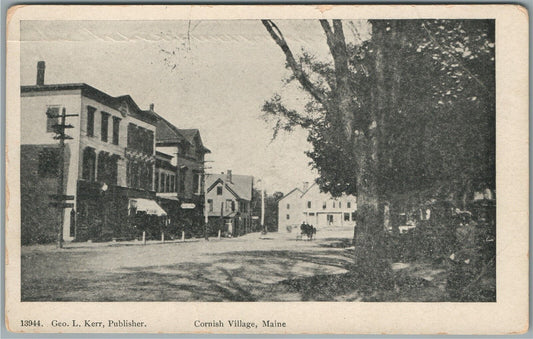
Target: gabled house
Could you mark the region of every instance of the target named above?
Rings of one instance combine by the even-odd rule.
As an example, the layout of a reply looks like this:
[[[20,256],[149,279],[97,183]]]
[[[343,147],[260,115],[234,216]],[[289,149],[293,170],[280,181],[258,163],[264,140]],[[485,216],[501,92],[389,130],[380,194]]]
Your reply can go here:
[[[207,212],[211,229],[219,229],[229,235],[234,236],[242,235],[250,232],[252,228],[251,207],[253,184],[253,177],[246,175],[234,175],[230,169],[224,174],[208,174],[206,178],[206,189]]]
[[[294,189],[282,197],[278,202],[278,230],[286,230],[298,227],[305,219],[303,213],[303,206],[300,198],[303,193],[299,188],[294,188]]]

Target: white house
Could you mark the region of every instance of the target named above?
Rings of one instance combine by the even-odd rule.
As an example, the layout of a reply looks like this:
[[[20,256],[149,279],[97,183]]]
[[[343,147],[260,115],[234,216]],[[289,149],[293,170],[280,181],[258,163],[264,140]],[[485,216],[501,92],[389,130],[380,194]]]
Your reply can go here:
[[[295,188],[278,201],[278,226],[280,230],[297,227],[304,221],[318,229],[329,227],[351,227],[355,226],[356,220],[356,209],[357,211],[356,197],[345,195],[335,198],[329,194],[320,192],[319,186],[315,183],[309,187],[304,183],[304,189]]]
[[[285,230],[289,227],[294,227],[298,226],[305,220],[303,217],[303,206],[301,202],[300,198],[303,192],[298,188],[296,188],[291,191],[282,197],[278,202],[278,230]]]
[[[304,220],[318,229],[326,227],[338,227],[355,226],[357,205],[355,196],[342,195],[341,197],[335,198],[328,194],[321,192],[317,184],[315,183],[299,197],[303,205],[303,210]]]

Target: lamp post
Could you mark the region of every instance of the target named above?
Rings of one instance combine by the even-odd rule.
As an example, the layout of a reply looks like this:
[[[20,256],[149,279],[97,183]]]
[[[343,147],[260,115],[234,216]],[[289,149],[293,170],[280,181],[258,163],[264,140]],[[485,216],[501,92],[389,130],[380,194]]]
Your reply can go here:
[[[105,182],[101,185],[100,190],[102,194],[103,214],[104,212],[103,221],[103,230],[106,230],[107,228],[108,207],[108,203],[105,201],[106,197],[106,193],[108,189],[108,186]]]

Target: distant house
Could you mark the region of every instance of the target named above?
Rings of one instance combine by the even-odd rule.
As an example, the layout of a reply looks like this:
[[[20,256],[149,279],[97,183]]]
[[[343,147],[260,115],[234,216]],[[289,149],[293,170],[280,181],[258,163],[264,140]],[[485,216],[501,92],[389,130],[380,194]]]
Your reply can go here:
[[[286,230],[288,227],[293,228],[299,226],[305,220],[303,214],[303,206],[300,199],[303,192],[298,188],[294,188],[294,189],[282,197],[278,202],[278,230]]]
[[[253,183],[253,177],[246,175],[234,175],[230,169],[224,174],[208,174],[206,177],[206,188],[207,210],[211,229],[220,229],[228,234],[232,236],[239,236],[250,232],[252,227],[251,206]]]
[[[335,198],[328,194],[321,192],[317,184],[313,183],[309,188],[305,182],[303,189],[295,188],[278,201],[278,225],[280,230],[298,227],[303,222],[313,225],[318,229],[329,227],[342,227],[355,226],[357,206],[356,201],[356,197],[345,195]]]
[[[306,222],[318,228],[331,227],[355,226],[356,220],[357,202],[356,197],[345,195],[335,198],[328,194],[321,192],[318,185],[314,183],[302,194],[301,199],[303,206],[303,214]]]

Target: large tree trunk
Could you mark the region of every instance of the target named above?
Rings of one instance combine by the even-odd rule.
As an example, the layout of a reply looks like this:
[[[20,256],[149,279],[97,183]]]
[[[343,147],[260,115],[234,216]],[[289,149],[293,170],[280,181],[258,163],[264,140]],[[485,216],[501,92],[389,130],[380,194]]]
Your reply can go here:
[[[380,286],[382,287],[390,285],[390,267],[387,257],[386,245],[384,227],[384,205],[381,200],[378,192],[377,177],[377,146],[376,137],[371,135],[367,136],[363,135],[358,135],[355,140],[356,144],[357,162],[357,216],[354,234],[355,255],[354,262],[357,273],[364,277],[366,282],[375,287]]]

